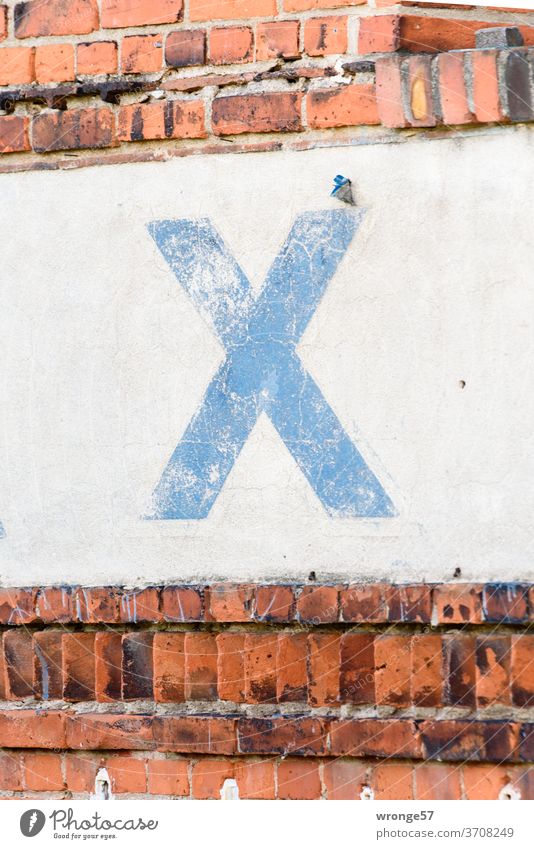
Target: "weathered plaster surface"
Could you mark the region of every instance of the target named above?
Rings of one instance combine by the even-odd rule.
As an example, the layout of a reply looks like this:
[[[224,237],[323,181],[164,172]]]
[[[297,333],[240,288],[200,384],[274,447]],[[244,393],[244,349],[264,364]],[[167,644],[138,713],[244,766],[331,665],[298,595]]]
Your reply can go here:
[[[0,295],[1,443],[0,464],[0,518],[6,534],[0,541],[0,581],[11,584],[47,582],[132,583],[200,577],[282,577],[304,575],[443,580],[459,566],[465,579],[532,578],[534,494],[533,240],[532,236],[534,153],[531,133],[507,131],[466,140],[240,156],[206,157],[55,173],[1,175],[3,250]],[[271,349],[241,396],[254,406],[241,452],[232,447],[223,482],[204,519],[159,519],[153,496],[174,453],[198,415],[210,386],[232,364],[240,381],[254,357],[243,340],[264,321],[270,345],[275,316],[261,292],[299,215],[351,211],[328,195],[337,173],[351,177],[363,218],[339,254],[303,325],[285,332],[282,359],[297,365],[297,383],[307,375],[363,464],[394,506],[395,515],[362,518],[361,510],[326,510],[310,473],[280,435],[290,421],[303,422],[297,392],[279,393],[263,367],[275,356]],[[210,284],[205,270],[187,285],[150,235],[151,222],[208,220],[239,271],[240,291],[201,314],[198,292]],[[292,286],[292,321],[302,307]]]

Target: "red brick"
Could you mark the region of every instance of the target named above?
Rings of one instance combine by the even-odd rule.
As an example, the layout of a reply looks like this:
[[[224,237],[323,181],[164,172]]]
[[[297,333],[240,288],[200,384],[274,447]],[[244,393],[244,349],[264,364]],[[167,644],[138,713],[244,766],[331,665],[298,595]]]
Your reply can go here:
[[[124,73],[151,73],[161,70],[163,61],[163,35],[159,34],[151,35],[138,35],[127,36],[122,40],[121,51],[121,71]]]
[[[0,588],[0,624],[13,625],[28,624],[36,620],[35,611],[36,591],[32,589],[12,588]],[[21,138],[27,135],[27,122],[21,117],[13,115],[0,117],[0,151],[5,152],[26,149],[21,142]]]
[[[245,640],[245,682],[246,702],[263,704],[276,701],[277,688],[276,671],[277,645],[277,632],[267,634],[247,634]]]
[[[5,658],[3,648],[3,641],[4,640],[0,639],[0,700],[4,700],[8,698],[8,693],[7,678]]]
[[[374,792],[374,798],[377,800],[413,800],[413,769],[412,765],[384,763],[373,768],[371,782],[371,786]]]
[[[215,97],[213,102],[212,111],[212,122],[213,130],[216,135],[233,135],[251,132],[259,133],[268,132],[293,132],[301,129],[301,121],[300,114],[302,94],[290,92],[271,92],[262,94]]]
[[[473,85],[473,96],[476,119],[481,122],[503,121],[504,113],[500,102],[497,65],[498,51],[475,51],[470,57],[472,63]]]
[[[349,720],[341,719],[332,721],[330,730],[331,754],[335,756],[370,757],[420,758],[422,754],[420,737],[412,720],[380,719],[355,719]]]
[[[483,622],[482,599],[482,587],[478,585],[464,584],[444,584],[437,586],[434,590],[434,600],[438,623],[449,624],[479,624]]]
[[[200,588],[191,586],[170,586],[164,588],[162,592],[162,598],[163,614],[165,621],[174,622],[197,622],[203,620],[203,596]]]
[[[412,636],[411,700],[415,706],[426,707],[441,706],[443,701],[443,680],[444,676],[443,663],[443,651],[441,635],[426,634]]]
[[[33,636],[34,686],[36,698],[49,699],[61,699],[63,694],[62,631],[58,630],[48,629],[41,632],[35,632]]]
[[[77,45],[77,75],[98,75],[113,74],[117,72],[118,68],[118,56],[117,43],[113,41],[95,42],[81,43]]]
[[[239,759],[235,764],[235,778],[238,786],[239,798],[243,800],[251,799],[264,800],[271,800],[275,798],[275,778],[274,773],[275,769],[274,762],[263,759],[260,761],[250,761],[243,759]]]
[[[141,631],[123,635],[122,642],[122,696],[123,700],[142,699],[151,699],[153,695],[153,645],[154,633]]]
[[[408,58],[406,62],[407,74],[407,93],[411,112],[410,123],[417,127],[434,127],[437,122],[433,101],[431,71],[431,58],[426,56],[413,56]]]
[[[519,707],[534,707],[534,634],[513,635],[511,646],[511,681],[513,704]]]
[[[408,127],[408,122],[404,114],[403,103],[401,60],[396,56],[377,58],[375,67],[376,77],[376,91],[378,114],[381,122],[385,127],[398,128]]]
[[[162,751],[217,755],[236,755],[236,732],[234,719],[187,716],[182,717],[164,716],[158,716],[153,719],[153,733],[157,748]]]
[[[218,65],[248,62],[253,59],[254,45],[252,30],[248,27],[225,27],[223,28],[213,28],[210,33],[210,62]]]
[[[32,126],[33,132],[33,149],[37,152],[90,148],[101,148],[113,145],[114,115],[108,108],[88,108],[69,111],[49,112],[43,112],[33,118]]]
[[[62,774],[62,759],[60,755],[48,752],[44,753],[26,753],[23,758],[24,772],[24,780],[26,789],[32,791],[50,792],[63,790],[65,786]]]
[[[306,633],[294,633],[282,632],[278,634],[277,657],[276,665],[277,671],[277,698],[279,702],[306,702],[308,694],[307,689],[307,660],[308,642]]]
[[[339,588],[326,586],[307,586],[303,588],[297,602],[297,617],[300,621],[316,625],[335,622],[339,621]]]
[[[300,57],[299,42],[299,21],[275,21],[258,23],[256,30],[256,56],[257,62],[273,58],[296,59]]]
[[[190,0],[190,21],[203,21],[231,19],[245,19],[257,17],[268,17],[277,15],[276,0]]]
[[[324,128],[357,125],[373,125],[379,123],[374,86],[369,84],[357,84],[334,89],[318,89],[309,93],[307,110],[309,126],[313,128]]]
[[[165,47],[165,64],[171,67],[187,67],[204,64],[206,60],[206,34],[205,30],[181,30],[171,33],[167,37]]]
[[[534,723],[524,723],[521,729],[521,743],[520,752],[522,761],[534,762]]]
[[[340,598],[342,621],[347,622],[357,622],[382,623],[388,621],[388,604],[389,586],[385,584],[375,584],[363,585],[353,585],[341,590]]]
[[[358,50],[359,54],[392,52],[398,50],[400,46],[400,16],[396,15],[381,15],[377,16],[361,17],[360,24],[358,46]]]
[[[95,652],[94,647],[95,633],[64,633],[62,639],[63,661],[63,696],[65,700],[75,702],[95,699]]]
[[[478,707],[485,707],[498,704],[509,705],[511,701],[510,684],[510,662],[511,642],[509,637],[503,636],[481,636],[476,639],[476,694]]]
[[[66,721],[66,747],[64,743],[62,748],[96,750],[149,750],[155,747],[152,730],[153,718],[144,716],[113,714],[96,714],[82,713],[64,717]]]
[[[339,702],[340,680],[340,635],[333,633],[319,633],[308,634],[308,663],[309,685],[309,702],[311,706],[318,707]]]
[[[149,760],[147,764],[148,780],[148,793],[152,795],[167,795],[181,797],[189,796],[190,789],[189,784],[188,761],[179,759],[167,758],[163,760]]]
[[[193,798],[197,800],[220,799],[220,792],[225,780],[234,777],[234,766],[231,761],[210,759],[202,759],[193,766],[192,779],[192,792]]]
[[[444,635],[445,675],[445,703],[465,707],[476,707],[476,686],[475,639],[472,634],[456,633],[452,635]]]
[[[483,600],[484,618],[486,622],[492,622],[503,624],[523,623],[528,621],[528,587],[524,585],[511,583],[502,583],[500,584],[486,584],[483,589]]]
[[[0,85],[11,85],[28,84],[34,81],[35,76],[34,53],[34,48],[20,47],[5,47],[0,50]]]
[[[500,794],[503,789],[511,780],[510,769],[504,766],[485,764],[471,764],[464,765],[462,769],[465,792],[465,796],[467,800],[498,800]]]
[[[432,605],[431,588],[426,585],[399,585],[390,587],[388,595],[388,622],[413,622],[430,623],[432,613]]]
[[[220,699],[240,703],[245,701],[245,634],[239,633],[225,632],[217,635],[216,639],[218,652],[217,668],[218,672],[218,695]]]
[[[429,720],[421,723],[420,728],[425,760],[462,761],[466,760],[495,762],[497,763],[516,758],[519,744],[519,726],[504,721]]]
[[[361,5],[365,4],[366,0],[284,0],[283,7],[285,12],[294,12],[321,9],[325,9]]]
[[[72,591],[67,587],[43,587],[38,590],[35,605],[35,610],[37,618],[44,624],[57,624],[71,622],[73,618],[72,607]]]
[[[6,115],[0,118],[0,153],[17,153],[21,150],[30,150],[29,133],[30,122],[28,117],[21,115]],[[9,624],[16,625],[24,620],[25,623],[30,621],[34,618],[32,613],[26,614],[23,610],[15,609],[12,612],[13,621]]]
[[[464,65],[464,54],[442,53],[436,57],[439,81],[439,89],[443,123],[451,125],[461,125],[473,122],[473,116],[469,108]]]
[[[400,50],[418,53],[437,53],[455,50],[467,50],[475,48],[476,40],[476,32],[485,28],[499,26],[507,26],[504,22],[497,24],[486,21],[447,18],[437,18],[432,16],[400,15]],[[521,25],[520,29],[526,45],[532,45],[534,41],[534,27]]]
[[[70,44],[51,44],[35,47],[35,80],[40,83],[60,82],[74,80],[74,47]]]
[[[139,0],[133,4],[131,0],[102,0],[101,24],[103,28],[118,28],[151,25],[163,23],[174,23],[181,20],[183,9],[183,0]]]
[[[321,784],[318,763],[308,759],[302,760],[289,758],[278,764],[278,798],[288,800],[314,800],[321,798]]]
[[[411,637],[407,635],[398,636],[388,635],[377,635],[374,641],[376,703],[390,705],[397,707],[408,707],[411,703]]]
[[[368,767],[364,762],[355,760],[345,761],[337,759],[327,761],[324,765],[323,773],[327,800],[359,800],[362,789],[367,783],[368,777]]]
[[[0,791],[20,791],[23,789],[22,784],[22,778],[21,757],[20,753],[14,752],[5,752],[0,755]]]
[[[106,766],[111,782],[111,789],[113,794],[134,793],[146,793],[147,787],[146,766],[145,761],[134,757],[122,756],[110,756],[106,762]]]
[[[68,752],[65,756],[65,764],[66,786],[71,793],[80,793],[93,794],[95,790],[95,779],[102,759],[85,753],[79,755]]]
[[[76,614],[76,620],[80,622],[89,623],[115,623],[119,621],[118,605],[119,603],[117,592],[111,587],[88,587],[84,588],[79,588],[75,591],[73,603]]]
[[[183,702],[185,698],[185,662],[184,643],[185,637],[184,633],[159,632],[154,635],[154,699],[158,702]]]
[[[294,612],[295,601],[293,588],[289,586],[274,586],[260,586],[256,588],[256,605],[255,618],[260,621],[271,622],[293,622],[295,611]]]
[[[244,754],[269,754],[322,755],[326,754],[327,738],[327,724],[322,718],[301,718],[289,717],[269,719],[243,717],[238,720],[239,751]]]
[[[254,585],[243,584],[214,584],[209,587],[209,607],[210,613],[214,620],[220,622],[247,622],[251,620],[254,592]]]
[[[64,749],[66,745],[65,734],[65,716],[59,711],[10,710],[0,712],[0,747],[19,748]]]
[[[216,700],[218,696],[217,685],[217,659],[218,655],[216,635],[208,633],[186,633],[184,642],[185,660],[185,694],[186,700]]]
[[[347,17],[323,17],[306,21],[304,29],[304,51],[311,56],[323,56],[333,54],[344,54],[347,50]]]
[[[462,798],[460,779],[460,770],[456,767],[438,764],[421,764],[414,769],[416,790],[415,795],[416,800],[458,800]]]
[[[139,624],[141,622],[157,623],[162,621],[160,590],[156,587],[148,587],[144,589],[137,589],[124,592],[121,597],[119,606],[120,622]],[[154,104],[161,107],[163,104]],[[125,110],[130,107],[124,107]]]
[[[356,704],[375,703],[375,683],[374,634],[364,633],[346,633],[341,636],[340,691],[340,701]]]
[[[531,765],[525,768],[517,767],[513,769],[512,782],[513,789],[519,792],[521,799],[533,801],[534,797],[534,769]],[[515,796],[510,797],[509,792],[510,788],[506,788],[502,797],[500,798],[515,798]]]
[[[122,634],[115,632],[107,631],[96,633],[94,646],[95,656],[95,691],[96,699],[101,702],[107,702],[120,701],[122,697]]]
[[[32,633],[25,630],[11,630],[3,633],[3,651],[5,659],[6,683],[6,694],[8,699],[18,699],[33,696],[34,692],[34,681],[33,656]]]
[[[16,38],[37,37],[55,35],[73,35],[89,33],[98,28],[98,8],[96,0],[62,0],[61,4],[54,0],[27,0],[16,4],[14,10],[15,34]]]

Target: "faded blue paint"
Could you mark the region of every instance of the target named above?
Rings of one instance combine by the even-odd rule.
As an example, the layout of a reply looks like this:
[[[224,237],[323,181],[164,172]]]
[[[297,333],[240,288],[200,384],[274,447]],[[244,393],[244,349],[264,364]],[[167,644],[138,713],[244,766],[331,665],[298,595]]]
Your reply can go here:
[[[330,515],[380,518],[395,515],[393,504],[336,417],[311,376],[304,370],[295,349],[363,218],[363,211],[330,210],[303,214],[297,218],[286,241],[271,268],[260,296],[255,301],[249,282],[208,219],[152,221],[148,229],[179,282],[202,314],[212,323],[228,355],[213,378],[198,409],[168,463],[154,492],[152,519],[201,519],[207,516],[261,412],[266,412],[298,465]]]
[[[5,538],[6,535],[5,530],[0,520],[0,539]]]

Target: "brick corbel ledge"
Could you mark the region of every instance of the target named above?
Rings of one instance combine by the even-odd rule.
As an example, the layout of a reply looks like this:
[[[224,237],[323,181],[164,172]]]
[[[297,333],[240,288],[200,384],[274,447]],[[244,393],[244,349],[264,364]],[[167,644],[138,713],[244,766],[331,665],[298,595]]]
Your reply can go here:
[[[534,617],[534,585],[522,583],[465,584],[263,584],[211,583],[129,589],[118,587],[41,587],[0,589],[0,747],[0,797],[87,797],[94,792],[96,773],[105,767],[114,796],[218,798],[226,778],[236,779],[240,798],[417,798],[534,798],[534,635],[528,632]]]

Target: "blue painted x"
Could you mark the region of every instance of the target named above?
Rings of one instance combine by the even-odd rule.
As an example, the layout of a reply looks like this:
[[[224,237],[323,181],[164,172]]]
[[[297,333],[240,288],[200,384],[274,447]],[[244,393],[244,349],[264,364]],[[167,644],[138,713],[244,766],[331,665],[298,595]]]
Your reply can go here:
[[[297,218],[282,249],[272,266],[260,295],[255,301],[249,282],[208,219],[153,221],[148,229],[179,282],[201,312],[212,323],[227,352],[227,358],[214,376],[199,407],[168,463],[154,492],[152,519],[205,519],[261,412],[266,412],[298,465],[330,515],[384,518],[395,514],[392,502],[346,433],[311,376],[304,369],[295,348],[363,218],[363,212],[338,210],[306,213]]]

